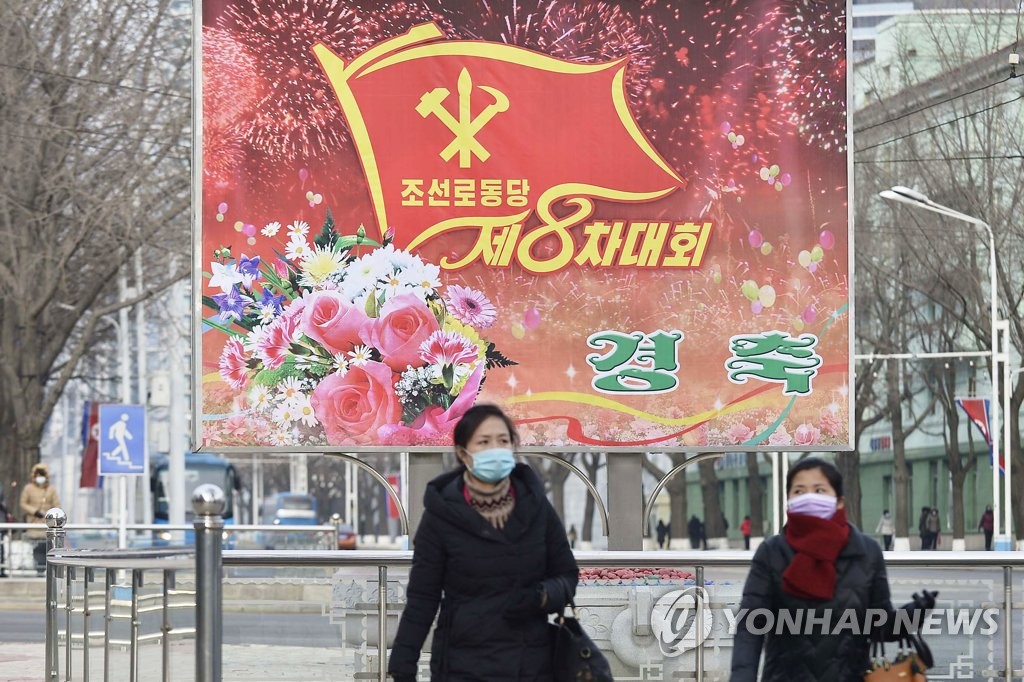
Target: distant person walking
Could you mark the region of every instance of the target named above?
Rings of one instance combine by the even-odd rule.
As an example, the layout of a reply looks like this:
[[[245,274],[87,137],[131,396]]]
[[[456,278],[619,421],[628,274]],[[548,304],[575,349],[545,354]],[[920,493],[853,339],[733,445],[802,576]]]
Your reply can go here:
[[[930,507],[922,507],[921,513],[918,526],[919,530],[919,535],[921,539],[921,550],[928,550],[932,549],[932,544],[934,540],[930,535],[928,528],[928,518],[930,514]]]
[[[745,550],[750,550],[750,542],[752,526],[750,515],[746,515],[740,525],[740,530],[744,540],[744,546]]]
[[[31,480],[23,487],[20,499],[20,506],[24,523],[40,523],[49,509],[61,506],[55,487],[51,485],[48,467],[44,464],[38,463],[31,469]],[[35,540],[35,546],[33,552],[34,560],[37,571],[40,575],[45,571],[46,559],[46,534],[45,527],[25,531],[24,539]]]
[[[0,578],[7,577],[5,558],[5,544],[7,531],[0,531]],[[13,518],[6,507],[3,488],[0,486],[0,523],[6,523],[13,522]]]
[[[705,534],[703,522],[695,515],[692,516],[688,524],[688,533],[691,546],[692,549],[700,549]]]
[[[978,529],[983,531],[985,539],[985,551],[991,551],[994,528],[994,516],[991,505],[986,505],[986,508],[979,521]]]
[[[659,549],[663,549],[665,546],[666,540],[668,536],[668,527],[661,518],[659,520],[656,529],[656,536]]]
[[[888,509],[884,509],[880,518],[875,531],[877,534],[881,534],[884,542],[884,550],[888,552],[891,548],[894,531],[894,521]]]
[[[567,533],[567,538],[570,544],[570,548],[575,549],[575,545],[577,538],[577,532],[574,525],[570,525],[569,531]]]
[[[937,508],[931,508],[927,521],[927,529],[931,539],[930,549],[934,550],[938,548],[940,541],[940,523],[939,512]]]

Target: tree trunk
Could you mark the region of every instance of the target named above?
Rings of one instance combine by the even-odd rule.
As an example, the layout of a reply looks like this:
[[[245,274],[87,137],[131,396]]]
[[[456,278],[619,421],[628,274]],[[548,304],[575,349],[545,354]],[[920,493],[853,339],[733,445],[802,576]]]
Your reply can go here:
[[[702,490],[705,531],[707,539],[716,539],[725,537],[725,533],[719,495],[717,474],[714,467],[715,460],[706,460],[699,463],[700,478]]]
[[[595,502],[592,496],[588,494],[585,502],[583,522],[581,532],[581,541],[586,542],[593,542],[593,526],[595,511]],[[604,454],[600,453],[585,453],[582,457],[583,466],[589,478],[592,482],[596,480],[599,469],[603,466],[601,460]]]
[[[909,496],[908,486],[909,476],[906,462],[905,435],[903,428],[902,396],[900,385],[900,372],[898,360],[890,359],[887,363],[887,410],[889,414],[892,430],[894,506],[895,533],[897,538],[909,538]]]
[[[751,534],[754,538],[763,536],[764,523],[763,510],[764,489],[759,471],[758,452],[747,452],[748,485],[749,501],[750,506],[749,513],[751,521]]]
[[[848,452],[837,453],[836,462],[843,479],[845,507],[848,520],[859,528],[864,528],[861,513],[861,497],[860,474],[859,468],[860,460],[859,449]]]

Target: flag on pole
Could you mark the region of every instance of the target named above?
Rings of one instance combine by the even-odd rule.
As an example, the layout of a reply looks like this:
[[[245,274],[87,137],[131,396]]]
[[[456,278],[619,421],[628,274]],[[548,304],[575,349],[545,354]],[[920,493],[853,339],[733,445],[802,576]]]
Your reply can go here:
[[[84,405],[83,414],[82,432],[83,452],[79,488],[94,488],[99,487],[98,470],[99,433],[98,429],[99,411],[99,403],[92,401],[86,401]]]
[[[964,411],[968,417],[981,434],[990,448],[990,464],[994,465],[992,458],[992,437],[990,427],[990,400],[983,398],[957,398],[956,402]],[[1004,466],[1004,453],[1000,453],[999,469],[1001,473],[1005,473]]]

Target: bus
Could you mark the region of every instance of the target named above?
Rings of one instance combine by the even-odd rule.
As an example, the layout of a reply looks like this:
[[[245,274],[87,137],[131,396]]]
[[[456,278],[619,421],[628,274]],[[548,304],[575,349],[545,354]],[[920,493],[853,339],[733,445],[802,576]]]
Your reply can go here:
[[[185,522],[191,524],[193,520],[191,501],[193,491],[202,484],[215,484],[225,493],[225,508],[222,516],[226,526],[236,524],[235,516],[240,504],[241,481],[234,466],[222,457],[213,454],[188,452],[185,456]],[[152,493],[154,525],[169,524],[169,458],[162,455],[151,460],[150,483]],[[172,535],[167,531],[154,533],[154,545],[167,545]],[[194,544],[194,531],[187,530],[185,540],[186,544]]]
[[[261,523],[265,525],[288,526],[316,526],[318,522],[317,503],[315,498],[308,494],[293,492],[281,492],[266,498],[261,507]],[[285,548],[318,548],[315,539],[309,534],[295,531],[280,533],[267,531],[261,534],[259,541],[266,549]]]

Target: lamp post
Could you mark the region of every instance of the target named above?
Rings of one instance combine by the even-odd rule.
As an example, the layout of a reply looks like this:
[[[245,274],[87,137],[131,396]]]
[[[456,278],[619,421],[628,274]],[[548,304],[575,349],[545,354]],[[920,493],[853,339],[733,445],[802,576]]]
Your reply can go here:
[[[989,241],[990,299],[990,335],[992,364],[990,409],[992,417],[991,434],[993,477],[992,488],[994,519],[994,534],[997,539],[1008,543],[1011,534],[1010,485],[1009,429],[1005,428],[1000,432],[999,409],[999,378],[998,363],[1000,359],[1008,363],[1008,348],[1001,354],[997,352],[999,335],[997,315],[997,292],[995,240],[991,226],[984,221],[933,201],[921,192],[902,186],[895,186],[879,193],[882,198],[920,208],[982,228],[986,232]],[[1001,432],[1004,437],[1005,463],[1005,508],[1000,503],[999,475],[998,466],[1000,449],[998,437]],[[1007,536],[1003,539],[1000,534],[1000,509],[1004,509]]]

